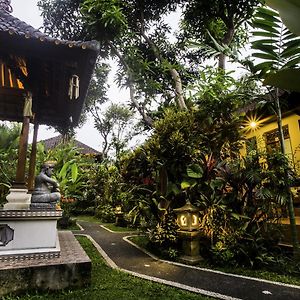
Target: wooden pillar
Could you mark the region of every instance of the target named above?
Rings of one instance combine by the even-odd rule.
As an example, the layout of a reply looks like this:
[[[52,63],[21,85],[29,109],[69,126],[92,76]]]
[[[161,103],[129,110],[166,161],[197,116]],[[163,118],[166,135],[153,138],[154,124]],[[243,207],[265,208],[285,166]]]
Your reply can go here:
[[[36,161],[37,143],[37,138],[39,125],[36,121],[34,124],[34,131],[33,136],[31,153],[30,157],[29,168],[28,185],[28,189],[31,193],[33,191],[34,187],[35,169],[36,165]]]
[[[16,179],[14,184],[14,187],[21,188],[26,188],[25,179],[26,159],[28,143],[29,129],[30,121],[30,117],[25,116],[23,119],[22,131],[21,132],[19,143],[18,159],[17,166]]]

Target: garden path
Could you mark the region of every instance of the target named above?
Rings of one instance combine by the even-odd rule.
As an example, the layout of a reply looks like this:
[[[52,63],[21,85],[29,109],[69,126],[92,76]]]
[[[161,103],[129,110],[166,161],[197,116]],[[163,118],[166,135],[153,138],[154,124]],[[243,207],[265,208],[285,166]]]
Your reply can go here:
[[[164,261],[151,256],[129,242],[126,237],[135,233],[117,233],[109,231],[98,224],[81,221],[79,223],[83,231],[74,231],[75,234],[84,234],[91,238],[94,244],[109,265],[114,268],[119,269],[139,277],[184,289],[219,299],[226,299],[263,300],[267,299],[278,300],[300,300],[300,286],[296,286],[272,282],[260,279],[256,279],[239,275],[229,274],[217,271],[188,266],[181,264]]]

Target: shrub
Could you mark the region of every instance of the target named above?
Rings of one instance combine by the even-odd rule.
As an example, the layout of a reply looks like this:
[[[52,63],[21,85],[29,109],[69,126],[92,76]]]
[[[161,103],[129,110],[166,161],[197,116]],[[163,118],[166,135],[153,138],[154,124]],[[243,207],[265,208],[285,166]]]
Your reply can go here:
[[[114,208],[109,204],[102,204],[97,207],[95,212],[95,216],[101,220],[103,222],[108,223],[112,223],[115,221],[115,217]]]

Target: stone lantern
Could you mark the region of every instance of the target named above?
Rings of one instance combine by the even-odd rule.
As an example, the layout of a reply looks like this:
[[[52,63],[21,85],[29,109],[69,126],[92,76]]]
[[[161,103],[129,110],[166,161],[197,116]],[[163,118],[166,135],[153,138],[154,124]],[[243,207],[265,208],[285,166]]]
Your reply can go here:
[[[118,226],[123,227],[125,226],[124,213],[122,210],[122,207],[119,205],[115,207],[115,225]]]
[[[203,259],[199,254],[199,239],[200,235],[199,226],[199,209],[191,204],[188,200],[185,205],[181,207],[173,210],[177,215],[177,222],[180,228],[178,229],[179,236],[182,240],[182,243],[184,255],[180,257],[180,260],[185,263],[193,265],[197,263]]]

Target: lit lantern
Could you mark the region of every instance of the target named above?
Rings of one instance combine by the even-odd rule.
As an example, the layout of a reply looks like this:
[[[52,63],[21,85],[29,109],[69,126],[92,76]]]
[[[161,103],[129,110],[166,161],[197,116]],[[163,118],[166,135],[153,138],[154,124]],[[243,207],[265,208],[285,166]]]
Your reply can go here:
[[[183,206],[174,210],[174,211],[177,215],[177,222],[180,227],[180,230],[185,231],[195,231],[199,230],[199,209],[191,204],[190,201],[186,201],[188,202]]]
[[[122,227],[126,226],[126,223],[124,219],[124,211],[123,213],[121,205],[119,205],[115,207],[115,225],[118,226]]]
[[[184,206],[173,210],[177,215],[177,222],[180,228],[178,231],[179,237],[182,241],[183,255],[178,258],[184,263],[194,265],[201,261],[202,257],[199,254],[200,247],[199,240],[200,236],[199,225],[199,209],[191,204],[188,200]]]
[[[122,211],[122,207],[119,205],[115,207],[115,214],[119,214],[117,215],[124,213]]]

